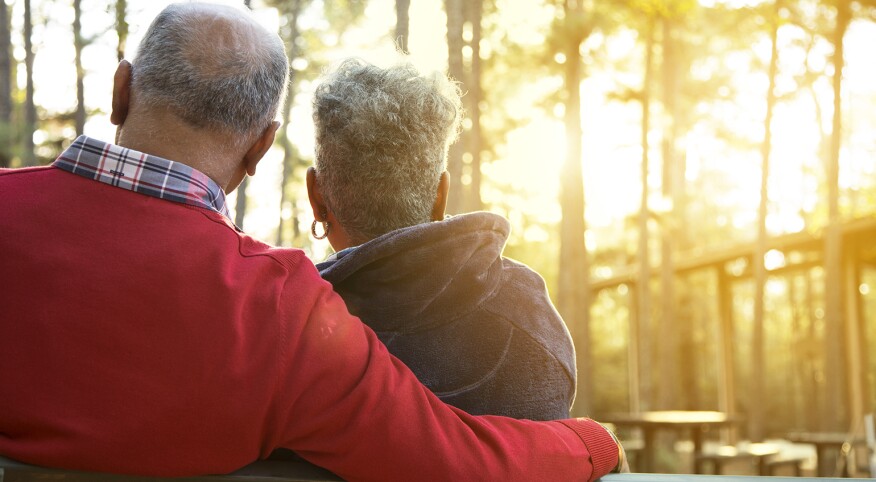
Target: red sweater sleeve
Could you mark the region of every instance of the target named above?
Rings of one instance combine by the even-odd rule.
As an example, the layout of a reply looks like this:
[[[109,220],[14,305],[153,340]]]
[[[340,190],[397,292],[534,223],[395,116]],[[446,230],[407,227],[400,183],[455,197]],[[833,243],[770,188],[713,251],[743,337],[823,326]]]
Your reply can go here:
[[[276,401],[276,445],[292,449],[306,459],[352,481],[451,480],[592,481],[609,472],[618,462],[618,449],[608,432],[590,419],[538,422],[494,416],[473,416],[444,404],[422,385],[404,364],[392,356],[369,328],[348,312],[342,300],[308,263],[302,263],[286,290],[280,310],[286,317],[277,382],[281,395]]]

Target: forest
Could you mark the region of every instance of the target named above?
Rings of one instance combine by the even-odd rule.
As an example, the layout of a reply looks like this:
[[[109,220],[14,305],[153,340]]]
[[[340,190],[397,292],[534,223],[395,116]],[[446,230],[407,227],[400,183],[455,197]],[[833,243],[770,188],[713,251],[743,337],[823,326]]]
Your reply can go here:
[[[744,435],[755,440],[797,430],[847,430],[876,406],[876,81],[876,0],[249,0],[242,3],[284,40],[291,63],[290,96],[280,115],[283,126],[261,172],[230,195],[236,225],[265,242],[302,248],[316,261],[330,253],[328,245],[309,236],[310,215],[303,174],[314,158],[310,97],[323,69],[348,56],[359,56],[378,65],[410,60],[423,70],[442,70],[461,84],[466,112],[461,139],[449,149],[450,214],[488,209],[510,219],[513,231],[504,255],[526,263],[541,274],[576,343],[579,380],[574,414],[589,415],[660,409],[718,410],[745,417]],[[112,73],[119,59],[131,58],[150,21],[167,2],[139,0],[0,0],[0,168],[18,168],[48,164],[81,133],[112,141],[114,130],[109,121]]]

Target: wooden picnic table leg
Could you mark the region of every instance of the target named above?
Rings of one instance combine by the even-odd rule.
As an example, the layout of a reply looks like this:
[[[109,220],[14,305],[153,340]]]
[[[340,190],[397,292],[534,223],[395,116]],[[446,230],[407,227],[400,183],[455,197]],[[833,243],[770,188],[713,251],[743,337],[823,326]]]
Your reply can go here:
[[[654,452],[655,446],[654,433],[654,429],[646,426],[647,427],[642,427],[644,447],[641,454],[642,456],[640,471],[649,473],[653,471]]]
[[[815,443],[816,453],[816,465],[815,472],[817,477],[825,477],[825,465],[826,455],[825,451],[827,447],[823,444]]]
[[[696,426],[691,429],[693,445],[693,473],[698,474],[703,473],[699,457],[702,453],[702,446],[703,442],[702,437],[702,427]],[[718,471],[716,461],[715,472],[716,474]]]

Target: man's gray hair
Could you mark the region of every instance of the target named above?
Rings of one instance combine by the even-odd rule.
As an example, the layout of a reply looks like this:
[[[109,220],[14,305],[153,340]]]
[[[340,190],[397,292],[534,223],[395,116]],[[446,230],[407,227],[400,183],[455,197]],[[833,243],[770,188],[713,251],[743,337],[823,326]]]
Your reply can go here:
[[[263,131],[275,117],[285,95],[289,67],[282,40],[254,24],[246,25],[245,21],[254,22],[251,18],[242,17],[237,29],[216,32],[205,14],[214,13],[220,15],[233,7],[192,3],[170,5],[157,16],[146,33],[133,63],[133,86],[139,100],[153,107],[165,107],[191,125],[225,132],[241,140]]]
[[[441,173],[446,169],[447,148],[456,139],[463,111],[458,86],[441,73],[422,75],[409,63],[383,69],[358,59],[347,59],[327,75],[316,90],[313,102],[313,117],[316,129],[316,173],[321,192],[339,222],[356,243],[360,243],[397,229],[430,221]]]

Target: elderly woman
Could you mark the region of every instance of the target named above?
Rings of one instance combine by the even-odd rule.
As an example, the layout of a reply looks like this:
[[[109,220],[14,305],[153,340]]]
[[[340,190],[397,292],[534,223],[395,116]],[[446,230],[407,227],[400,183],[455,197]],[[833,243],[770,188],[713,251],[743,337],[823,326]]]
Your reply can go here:
[[[370,326],[393,354],[409,366],[421,381],[444,401],[473,414],[492,414],[537,420],[567,419],[575,391],[576,375],[574,348],[567,328],[550,301],[542,277],[524,265],[501,256],[510,229],[506,219],[486,211],[444,218],[448,189],[445,153],[455,139],[462,112],[458,88],[442,75],[422,76],[410,64],[383,69],[351,58],[325,77],[314,96],[313,116],[316,127],[316,164],[307,171],[307,187],[314,216],[313,235],[320,239],[327,237],[336,253],[317,266],[354,313]]]

